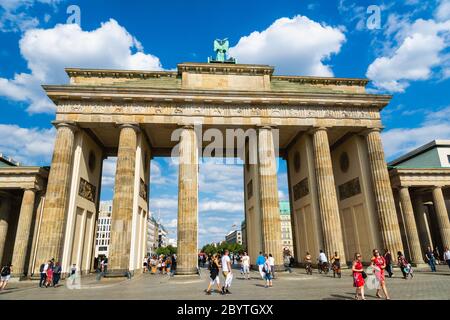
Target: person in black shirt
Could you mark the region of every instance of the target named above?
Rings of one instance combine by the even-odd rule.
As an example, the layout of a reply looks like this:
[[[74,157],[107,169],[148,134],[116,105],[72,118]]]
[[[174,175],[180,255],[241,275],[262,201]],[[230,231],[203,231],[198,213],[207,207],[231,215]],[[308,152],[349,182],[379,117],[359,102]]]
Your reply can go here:
[[[221,291],[219,273],[219,267],[220,269],[219,260],[216,253],[212,258],[210,264],[209,263],[210,275],[210,281],[207,289],[206,292],[207,295],[211,295],[211,287],[215,284],[216,284],[219,291]]]

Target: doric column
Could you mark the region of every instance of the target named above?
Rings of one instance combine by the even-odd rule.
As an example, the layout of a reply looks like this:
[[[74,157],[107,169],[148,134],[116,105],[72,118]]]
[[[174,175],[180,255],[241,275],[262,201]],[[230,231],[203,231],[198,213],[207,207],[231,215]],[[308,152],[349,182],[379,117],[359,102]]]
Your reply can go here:
[[[399,188],[399,192],[401,205],[406,232],[406,234],[408,241],[410,253],[410,257],[413,263],[418,264],[423,264],[424,262],[423,258],[422,258],[420,242],[417,229],[413,208],[408,187],[403,186]]]
[[[129,270],[130,260],[133,208],[134,186],[137,140],[137,134],[140,130],[138,126],[134,124],[121,124],[116,168],[114,193],[111,220],[110,242],[108,268],[110,273],[120,275],[126,274]]]
[[[14,246],[13,257],[12,261],[14,274],[19,277],[26,275],[25,262],[28,250],[30,243],[30,238],[32,221],[35,204],[35,189],[26,189],[23,194],[17,229],[16,234]]]
[[[427,246],[433,247],[428,231],[426,219],[425,214],[425,207],[422,196],[419,192],[415,192],[413,196],[413,204],[417,227],[422,250],[424,252]]]
[[[381,236],[383,243],[383,247],[390,250],[392,252],[403,251],[403,247],[402,243],[400,230],[395,207],[395,204],[391,187],[390,180],[381,140],[380,131],[379,129],[370,129],[366,135],[366,139],[368,150],[368,155],[376,205],[380,228]]]
[[[3,257],[6,241],[6,239],[8,231],[10,212],[11,205],[10,200],[9,198],[0,198],[0,264],[1,264]]]
[[[178,211],[177,234],[177,264],[176,273],[179,275],[187,275],[197,273],[198,261],[197,257],[198,235],[198,150],[196,133],[193,126],[184,126],[181,133],[179,147],[179,170],[178,193]]]
[[[433,196],[433,202],[436,214],[436,218],[439,230],[441,236],[442,242],[443,247],[450,247],[450,224],[446,207],[441,187],[434,187],[432,192]]]
[[[313,138],[314,160],[318,192],[319,212],[321,219],[321,224],[323,235],[324,251],[329,256],[333,255],[336,250],[340,256],[342,261],[346,261],[343,240],[338,203],[337,198],[335,182],[333,173],[329,142],[326,128],[318,128],[312,131]]]
[[[278,270],[284,264],[283,259],[283,249],[281,235],[281,226],[279,204],[277,181],[277,170],[273,132],[271,127],[263,127],[259,129],[258,136],[259,177],[259,189],[261,209],[261,225],[263,249],[266,254],[272,254],[274,258]]]
[[[38,249],[36,257],[36,264],[38,265],[53,258],[57,261],[61,261],[64,242],[64,234],[67,216],[67,210],[71,180],[72,166],[74,151],[74,144],[76,128],[73,124],[65,123],[56,124],[57,131],[53,156],[48,179],[46,198],[41,224],[40,234],[38,242]]]

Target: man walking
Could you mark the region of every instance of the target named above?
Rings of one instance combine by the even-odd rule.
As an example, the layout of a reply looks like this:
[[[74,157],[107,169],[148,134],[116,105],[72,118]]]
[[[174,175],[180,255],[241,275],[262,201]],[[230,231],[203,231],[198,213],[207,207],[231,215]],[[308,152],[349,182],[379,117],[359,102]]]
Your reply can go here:
[[[247,254],[247,252],[244,252],[244,254],[241,259],[242,268],[243,276],[244,274],[244,279],[250,280],[249,270],[250,268],[250,258]]]
[[[443,256],[444,260],[447,264],[449,267],[450,269],[450,251],[448,247],[445,247],[444,253]]]
[[[432,247],[428,247],[426,252],[425,255],[426,261],[429,265],[431,269],[432,272],[436,272],[436,262],[435,257],[431,248]]]
[[[386,267],[385,269],[388,273],[388,277],[391,278],[393,274],[392,256],[389,250],[387,249],[385,249],[384,252],[384,258],[386,263]]]
[[[228,290],[231,286],[232,278],[232,271],[231,260],[229,256],[229,251],[227,250],[226,249],[224,255],[221,260],[223,276],[225,277],[225,282],[223,287],[222,288],[222,294],[230,294],[232,293]]]
[[[41,264],[40,269],[40,278],[39,287],[41,287],[42,288],[46,281],[47,275],[47,271],[49,266],[47,262]]]
[[[268,257],[268,262],[270,266],[272,277],[272,279],[275,279],[275,262],[274,258],[271,253],[270,253]]]
[[[53,272],[53,287],[56,288],[60,280],[61,273],[62,269],[60,263],[58,262],[56,262]]]
[[[263,269],[265,262],[265,258],[262,253],[263,252],[260,252],[258,257],[256,261],[256,265],[258,266],[259,272],[263,281],[265,278],[265,274]]]

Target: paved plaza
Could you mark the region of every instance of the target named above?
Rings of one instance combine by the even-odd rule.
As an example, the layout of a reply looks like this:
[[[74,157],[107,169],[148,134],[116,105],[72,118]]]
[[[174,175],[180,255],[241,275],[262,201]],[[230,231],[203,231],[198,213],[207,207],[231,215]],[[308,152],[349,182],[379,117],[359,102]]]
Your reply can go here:
[[[274,287],[266,289],[257,272],[252,272],[250,280],[243,280],[238,270],[235,270],[235,277],[231,290],[232,294],[224,296],[217,293],[207,296],[204,291],[207,285],[208,271],[202,268],[202,275],[198,278],[170,278],[165,275],[158,275],[142,274],[129,280],[115,278],[96,281],[94,276],[83,277],[80,290],[68,289],[64,282],[57,288],[37,288],[38,282],[12,282],[4,292],[0,294],[0,300],[27,300],[31,299],[54,300],[100,300],[104,299],[163,300],[268,300],[353,300],[354,292],[350,270],[344,270],[342,279],[334,279],[331,274],[327,276],[317,274],[316,269],[312,276],[305,275],[303,269],[294,269],[292,273],[282,273],[274,282]],[[416,270],[413,280],[403,280],[398,269],[393,278],[386,280],[392,300],[450,300],[450,269],[446,266],[438,266],[438,273],[432,273],[427,270]],[[366,290],[366,296],[368,300],[375,300],[375,290]]]

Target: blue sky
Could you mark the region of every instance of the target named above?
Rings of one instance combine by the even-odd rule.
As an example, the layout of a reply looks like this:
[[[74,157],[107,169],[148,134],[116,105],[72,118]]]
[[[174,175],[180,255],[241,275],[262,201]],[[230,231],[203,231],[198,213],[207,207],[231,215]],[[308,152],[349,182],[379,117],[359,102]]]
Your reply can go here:
[[[417,146],[435,139],[450,139],[449,79],[450,75],[450,0],[358,1],[345,0],[309,1],[292,0],[272,1],[146,1],[136,0],[120,1],[0,0],[0,133],[3,138],[0,142],[0,151],[29,165],[49,165],[53,146],[54,130],[50,124],[54,117],[54,109],[41,90],[40,84],[66,83],[63,67],[83,67],[145,69],[174,69],[179,62],[193,61],[204,62],[212,53],[212,43],[215,38],[229,37],[232,55],[244,63],[262,63],[274,65],[278,74],[290,74],[347,77],[368,77],[371,81],[370,92],[394,94],[392,102],[383,112],[383,122],[386,128],[383,137],[387,157],[391,159]],[[242,167],[206,163],[200,167],[200,243],[221,240],[226,232],[243,219]],[[152,162],[151,210],[161,218],[175,237],[177,168],[161,157]],[[105,161],[102,198],[111,199],[114,168],[114,159]],[[81,25],[66,25],[68,5],[77,5],[81,11]],[[280,161],[279,178],[280,198],[287,199],[285,162]],[[374,4],[380,13],[380,24],[370,27],[372,11],[367,8]]]

